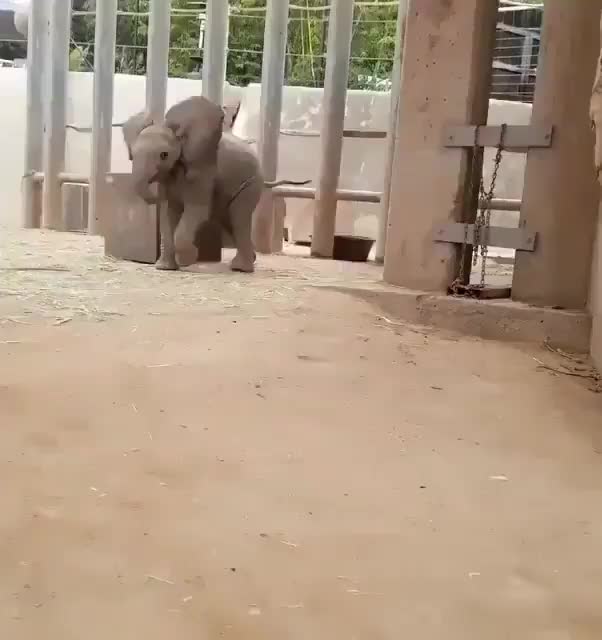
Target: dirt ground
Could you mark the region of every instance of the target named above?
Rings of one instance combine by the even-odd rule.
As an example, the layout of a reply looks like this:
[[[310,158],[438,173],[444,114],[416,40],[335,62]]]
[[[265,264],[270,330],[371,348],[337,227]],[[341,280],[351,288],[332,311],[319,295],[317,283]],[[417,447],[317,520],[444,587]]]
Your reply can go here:
[[[558,375],[537,366],[557,356],[545,350],[458,337],[383,317],[377,307],[318,286],[379,279],[378,269],[286,257],[261,258],[256,275],[231,274],[223,267],[197,267],[196,273],[164,274],[147,267],[106,260],[97,239],[40,232],[5,232],[0,258],[0,637],[12,640],[254,639],[329,640],[466,639],[599,640],[602,636],[602,396],[591,391],[588,381]]]

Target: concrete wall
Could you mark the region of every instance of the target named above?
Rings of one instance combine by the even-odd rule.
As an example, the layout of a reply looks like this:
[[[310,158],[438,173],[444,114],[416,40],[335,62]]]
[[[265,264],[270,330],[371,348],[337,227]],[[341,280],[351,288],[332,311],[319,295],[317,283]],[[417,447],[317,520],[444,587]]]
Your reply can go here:
[[[2,124],[2,141],[10,152],[0,157],[0,176],[3,200],[0,212],[0,224],[17,227],[20,223],[20,185],[23,172],[26,98],[26,69],[0,68],[0,117]],[[93,73],[73,73],[69,75],[67,110],[67,122],[78,127],[90,127],[92,122],[93,100]],[[123,122],[131,115],[143,109],[145,102],[145,78],[139,76],[117,75],[115,79],[115,109],[113,122]],[[81,133],[68,128],[65,171],[88,175],[91,165],[91,133]],[[181,79],[170,79],[168,86],[168,106],[192,95],[200,95],[201,85],[199,80]],[[113,138],[112,171],[129,171],[130,166],[120,129],[115,128]],[[225,92],[225,102],[241,99],[242,89],[228,86]]]
[[[3,204],[0,214],[0,223],[15,226],[20,225],[20,183],[23,170],[23,152],[25,128],[26,69],[0,69],[0,114],[3,124],[3,138],[10,153],[0,158]],[[386,140],[347,139],[345,143],[341,181],[342,188],[382,191]],[[281,136],[279,178],[316,180],[319,167],[320,137]],[[319,132],[322,124],[321,89],[285,87],[282,129]],[[389,94],[349,91],[346,120],[346,128],[386,130],[388,120]],[[88,128],[92,122],[93,78],[92,73],[71,73],[69,77],[68,102],[68,123]],[[364,203],[340,203],[336,232],[375,237],[378,206]],[[115,79],[115,105],[114,122],[121,122],[144,107],[145,91],[145,78],[137,76],[117,75]],[[252,85],[244,90],[229,86],[226,91],[226,103],[241,98],[244,103],[235,128],[235,134],[255,140],[258,134],[260,86]],[[91,134],[68,129],[67,134],[66,171],[88,174],[91,161]],[[521,198],[524,167],[524,155],[507,153],[500,174],[497,193],[499,197]],[[288,200],[288,224],[294,239],[308,240],[311,233],[313,214],[313,201]],[[530,118],[531,106],[513,102],[491,101],[490,123],[528,124]],[[190,79],[170,79],[168,87],[168,105],[200,92],[201,81]],[[112,171],[128,171],[130,166],[119,128],[114,130]],[[516,214],[500,213],[493,217],[497,224],[516,226],[518,219]],[[485,164],[486,180],[490,173],[494,153],[488,152]]]
[[[381,192],[383,188],[383,170],[386,158],[386,145],[385,140],[346,139],[344,143],[340,188],[349,189],[360,189]],[[280,140],[279,179],[312,180],[311,186],[315,188],[318,178],[321,142],[319,136],[307,137],[283,135]],[[283,130],[320,133],[322,125],[322,89],[299,87],[285,87],[281,126]],[[351,90],[348,94],[345,128],[386,131],[390,104],[389,93],[373,93]],[[375,237],[378,206],[372,203],[340,203],[337,212],[337,233],[361,235]],[[287,224],[293,241],[308,241],[312,233],[314,201],[289,199],[287,203]],[[247,88],[234,133],[249,139],[256,139],[259,134],[259,111],[261,87],[255,84]]]

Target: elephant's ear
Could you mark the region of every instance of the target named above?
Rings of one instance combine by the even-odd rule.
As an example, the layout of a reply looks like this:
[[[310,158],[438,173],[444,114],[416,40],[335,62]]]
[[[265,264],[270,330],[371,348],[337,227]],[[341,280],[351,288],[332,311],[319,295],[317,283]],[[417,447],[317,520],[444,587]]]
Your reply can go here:
[[[128,149],[129,159],[133,160],[132,148],[141,132],[148,127],[153,125],[153,120],[150,114],[143,111],[132,116],[123,124],[122,131],[125,143]]]
[[[223,105],[224,117],[224,130],[232,130],[235,124],[241,108],[241,101],[237,101],[237,102],[229,104]]]
[[[215,154],[223,133],[224,115],[222,108],[202,97],[196,96],[182,101],[171,108],[167,113],[165,119],[166,126],[171,129],[183,145],[183,156],[185,161],[198,162]]]

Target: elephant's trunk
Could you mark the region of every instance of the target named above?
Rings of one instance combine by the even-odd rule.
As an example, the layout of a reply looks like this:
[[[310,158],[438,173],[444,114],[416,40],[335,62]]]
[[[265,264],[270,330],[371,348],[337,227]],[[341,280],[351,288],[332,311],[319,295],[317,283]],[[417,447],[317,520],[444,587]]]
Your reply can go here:
[[[158,205],[159,199],[151,187],[151,186],[155,180],[155,176],[149,174],[145,167],[142,169],[137,168],[135,165],[132,173],[134,181],[134,188],[136,192],[148,205]]]
[[[159,203],[159,199],[153,192],[151,188],[151,183],[143,182],[145,183],[137,183],[135,187],[136,192],[147,204],[151,205],[155,205]]]

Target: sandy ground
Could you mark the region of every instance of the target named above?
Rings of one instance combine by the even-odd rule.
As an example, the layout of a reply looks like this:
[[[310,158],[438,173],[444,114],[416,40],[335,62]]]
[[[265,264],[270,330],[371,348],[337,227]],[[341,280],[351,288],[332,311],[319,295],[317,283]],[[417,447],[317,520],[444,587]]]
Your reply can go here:
[[[149,268],[104,260],[97,239],[22,231],[8,235],[0,257],[0,484],[0,637],[9,640],[258,639],[327,640],[468,639],[591,640],[602,638],[602,399],[583,381],[540,370],[532,357],[551,363],[555,356],[547,351],[461,338],[382,319],[379,310],[349,296],[313,286],[378,278],[378,269],[282,257],[262,258],[255,276],[235,275],[214,266],[186,274],[160,274]],[[55,271],[17,271],[34,265]]]

